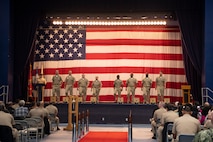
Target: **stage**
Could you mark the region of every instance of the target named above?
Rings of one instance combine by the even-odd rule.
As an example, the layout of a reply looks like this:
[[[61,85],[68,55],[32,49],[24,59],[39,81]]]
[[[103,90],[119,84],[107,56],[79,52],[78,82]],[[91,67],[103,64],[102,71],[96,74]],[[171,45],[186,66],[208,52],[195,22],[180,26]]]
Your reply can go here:
[[[89,123],[92,124],[123,124],[127,123],[127,119],[129,115],[130,111],[132,112],[133,124],[150,124],[149,120],[152,116],[153,112],[157,107],[157,105],[147,104],[126,104],[108,103],[104,103],[94,104],[87,102],[89,103],[79,104],[79,112],[85,111],[89,110]],[[68,121],[68,104],[66,103],[60,103],[58,104],[54,104],[57,106],[59,113],[58,115],[60,119],[60,123],[67,123]]]

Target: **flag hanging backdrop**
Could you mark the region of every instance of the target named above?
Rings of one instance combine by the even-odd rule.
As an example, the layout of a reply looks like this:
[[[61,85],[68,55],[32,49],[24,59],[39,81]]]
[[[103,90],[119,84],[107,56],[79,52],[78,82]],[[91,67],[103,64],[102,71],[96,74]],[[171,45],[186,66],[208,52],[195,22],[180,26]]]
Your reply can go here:
[[[138,81],[138,87],[136,90],[136,96],[142,96],[141,85],[141,80],[145,77],[145,73],[148,72],[150,77],[153,81],[151,92],[151,96],[156,97],[155,82],[156,77],[159,76],[159,72],[162,71],[167,81],[167,86],[165,92],[165,96],[170,98],[175,101],[181,99],[181,85],[187,84],[184,68],[182,53],[180,30],[177,26],[51,26],[46,23],[45,24],[41,24],[36,33],[35,52],[35,59],[33,67],[33,77],[35,77],[36,68],[40,69],[43,68],[44,77],[46,78],[47,82],[45,89],[45,96],[47,97],[52,95],[51,84],[52,86],[52,77],[55,73],[55,70],[58,70],[64,81],[69,72],[67,71],[72,70],[72,73],[76,80],[80,79],[82,74],[84,73],[86,78],[91,82],[95,79],[95,76],[99,76],[99,78],[102,82],[103,86],[100,92],[100,101],[113,101],[113,82],[118,74],[119,74],[125,85],[126,80],[130,77],[130,73],[133,72],[135,77]],[[61,96],[65,96],[65,92],[64,85],[62,85]],[[77,82],[75,85],[74,94],[78,95],[77,86]],[[86,94],[90,97],[92,93],[89,87]],[[125,86],[121,94],[126,96]]]

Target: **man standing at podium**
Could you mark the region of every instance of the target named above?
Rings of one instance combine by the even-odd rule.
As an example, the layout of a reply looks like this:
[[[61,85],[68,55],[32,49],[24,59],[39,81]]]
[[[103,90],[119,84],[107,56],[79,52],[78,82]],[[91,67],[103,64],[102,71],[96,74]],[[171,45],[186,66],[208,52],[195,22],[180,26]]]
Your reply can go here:
[[[52,95],[55,96],[56,94],[56,101],[59,102],[60,100],[60,91],[62,83],[63,82],[61,76],[59,74],[59,70],[57,70],[56,69],[55,74],[52,78]]]
[[[89,83],[88,79],[86,79],[84,74],[82,74],[82,78],[78,81],[78,88],[77,89],[79,90],[79,94],[81,98],[82,96],[82,101],[85,102],[86,100],[87,88],[89,84]]]
[[[44,101],[44,90],[46,83],[46,79],[44,78],[42,73],[40,73],[39,76],[39,78],[38,78],[36,83],[37,85],[38,97],[37,102],[40,101]]]
[[[156,78],[156,88],[157,92],[158,100],[157,102],[164,101],[164,90],[166,87],[166,80],[164,76],[163,78],[163,74],[161,70],[160,73],[159,77]]]
[[[68,96],[68,92],[71,94],[69,95],[73,95],[73,88],[75,83],[75,79],[72,75],[72,71],[70,70],[68,73],[68,75],[65,80],[65,92],[66,96]]]

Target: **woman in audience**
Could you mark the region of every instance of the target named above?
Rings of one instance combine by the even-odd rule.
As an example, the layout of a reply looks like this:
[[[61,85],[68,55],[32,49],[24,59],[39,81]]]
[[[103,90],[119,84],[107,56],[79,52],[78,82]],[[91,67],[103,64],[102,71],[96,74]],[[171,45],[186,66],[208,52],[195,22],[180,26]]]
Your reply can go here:
[[[206,129],[213,128],[213,112],[209,112],[211,113],[207,116],[209,116],[205,123],[204,124],[204,129]]]
[[[204,125],[206,119],[206,115],[207,116],[210,109],[211,109],[211,105],[207,102],[206,101],[201,109],[201,117],[199,118],[201,125]]]

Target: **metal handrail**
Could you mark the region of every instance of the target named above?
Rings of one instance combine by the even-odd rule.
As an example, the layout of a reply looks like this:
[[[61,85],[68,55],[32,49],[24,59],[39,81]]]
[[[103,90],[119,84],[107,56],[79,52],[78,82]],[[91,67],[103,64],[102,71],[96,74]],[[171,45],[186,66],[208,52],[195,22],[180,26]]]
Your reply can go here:
[[[2,85],[0,88],[0,98],[2,95],[2,100],[4,103],[8,103],[8,98],[9,86],[7,85]]]
[[[202,99],[202,104],[206,103],[204,102],[210,102],[208,100],[210,99],[213,103],[213,99],[210,95],[209,97],[209,91],[212,95],[213,94],[213,90],[211,90],[211,89],[207,87],[203,87],[202,89],[201,87]]]

